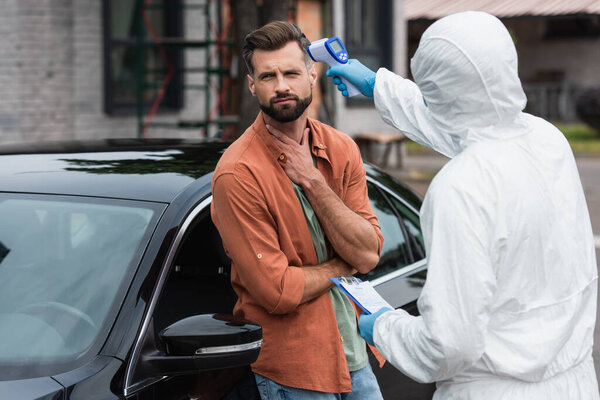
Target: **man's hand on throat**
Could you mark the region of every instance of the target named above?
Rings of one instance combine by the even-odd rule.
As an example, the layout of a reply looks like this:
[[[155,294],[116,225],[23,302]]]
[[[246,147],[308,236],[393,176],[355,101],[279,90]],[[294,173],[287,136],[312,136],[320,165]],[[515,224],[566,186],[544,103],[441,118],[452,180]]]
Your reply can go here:
[[[285,156],[282,163],[283,169],[291,180],[305,189],[318,183],[324,179],[322,175],[314,165],[309,140],[310,129],[307,127],[303,132],[300,143],[298,143],[280,130],[267,123],[266,127]]]

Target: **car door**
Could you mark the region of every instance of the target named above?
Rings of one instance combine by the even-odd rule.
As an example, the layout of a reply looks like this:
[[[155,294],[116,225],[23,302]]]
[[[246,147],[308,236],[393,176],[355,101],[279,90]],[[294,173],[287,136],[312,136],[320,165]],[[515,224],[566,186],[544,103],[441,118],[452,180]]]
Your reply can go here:
[[[370,281],[383,298],[395,308],[402,308],[414,315],[419,315],[416,302],[424,284],[427,272],[424,243],[420,226],[418,212],[413,206],[385,185],[374,179],[369,178],[367,184],[371,205],[378,218],[384,240],[380,261],[377,267],[367,274],[361,275],[361,279]],[[374,357],[370,355],[371,364],[379,383],[384,398],[408,398],[417,400],[426,399],[431,399],[435,388],[435,384],[420,384],[407,377],[388,363],[380,369]]]
[[[401,307],[414,314],[418,313],[415,304],[424,284],[427,268],[424,247],[417,210],[385,186],[374,180],[369,180],[367,184],[371,205],[378,218],[384,241],[379,262],[376,268],[366,274],[359,276],[364,280],[369,280],[380,294],[395,308]]]
[[[151,314],[147,330],[140,339],[141,347],[161,346],[158,340],[161,331],[178,321],[197,315],[217,314],[226,318],[231,315],[237,298],[230,284],[230,261],[225,255],[219,235],[210,217],[210,204],[213,197],[209,196],[193,210],[178,234],[172,260],[166,267],[168,271],[159,292],[155,293],[156,302]],[[235,366],[164,377],[149,377],[133,366],[130,379],[131,394],[127,396],[127,400],[179,400],[196,399],[259,400],[253,375],[248,365],[239,364]]]

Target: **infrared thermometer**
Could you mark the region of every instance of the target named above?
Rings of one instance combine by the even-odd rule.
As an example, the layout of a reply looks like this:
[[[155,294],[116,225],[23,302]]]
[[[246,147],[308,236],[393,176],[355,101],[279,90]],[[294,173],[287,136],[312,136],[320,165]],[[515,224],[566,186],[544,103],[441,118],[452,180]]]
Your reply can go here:
[[[324,62],[331,66],[347,65],[348,61],[348,53],[342,41],[337,37],[333,37],[329,38],[324,38],[311,43],[308,45],[307,50],[310,57],[316,62]],[[361,93],[358,89],[344,78],[340,77],[342,81],[346,86],[349,98]]]

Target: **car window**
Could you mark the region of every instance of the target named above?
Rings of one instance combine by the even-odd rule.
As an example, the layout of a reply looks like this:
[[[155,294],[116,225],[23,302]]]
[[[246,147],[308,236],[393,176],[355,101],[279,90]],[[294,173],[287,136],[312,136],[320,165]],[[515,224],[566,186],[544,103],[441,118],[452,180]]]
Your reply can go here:
[[[425,258],[425,249],[422,231],[418,214],[411,210],[403,203],[393,196],[388,196],[400,215],[406,228],[412,254],[416,262],[417,261]]]
[[[232,314],[234,305],[237,299],[230,282],[230,276],[231,262],[225,254],[219,234],[210,217],[209,208],[206,208],[191,224],[182,241],[153,314],[155,334],[169,325],[181,319],[194,315],[210,313]]]
[[[364,280],[371,280],[407,265],[411,263],[407,239],[403,229],[395,211],[387,199],[375,185],[370,182],[367,183],[369,197],[371,205],[378,219],[384,241],[379,262],[376,268],[364,275],[358,275]]]
[[[142,247],[149,237],[149,227],[156,223],[161,206],[138,202],[118,200],[60,197],[56,196],[24,196],[0,194],[0,328],[0,367],[16,362],[37,365],[76,360],[89,349],[100,330],[121,288],[126,288],[124,281],[126,273],[134,268],[142,252]]]

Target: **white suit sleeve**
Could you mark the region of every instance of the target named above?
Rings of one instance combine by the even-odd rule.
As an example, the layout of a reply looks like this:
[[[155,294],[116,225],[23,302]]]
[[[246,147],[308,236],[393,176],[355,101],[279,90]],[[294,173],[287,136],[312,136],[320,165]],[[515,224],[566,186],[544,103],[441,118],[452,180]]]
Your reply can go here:
[[[451,158],[460,152],[460,148],[450,135],[438,131],[435,126],[420,90],[413,81],[401,77],[381,67],[377,72],[374,93],[375,106],[385,122],[395,127],[412,140],[425,146],[433,149]]]
[[[450,378],[470,366],[483,355],[486,331],[490,316],[490,306],[496,286],[495,272],[490,260],[490,216],[487,210],[491,205],[482,205],[477,196],[451,187],[443,177],[438,176],[442,182],[436,187],[431,187],[421,212],[428,216],[422,220],[428,256],[428,276],[418,303],[420,317],[414,317],[402,310],[386,313],[377,319],[374,328],[374,342],[385,358],[405,374],[420,382],[431,382]]]

